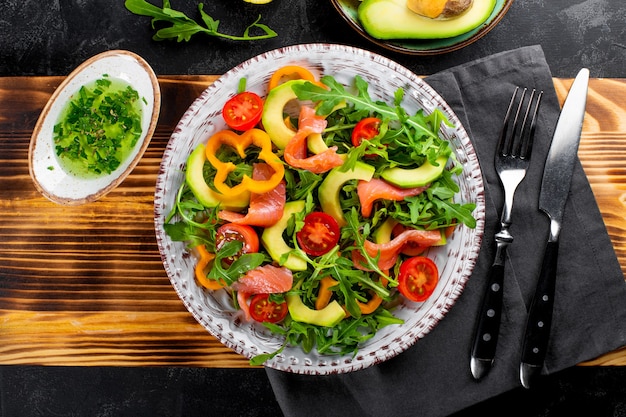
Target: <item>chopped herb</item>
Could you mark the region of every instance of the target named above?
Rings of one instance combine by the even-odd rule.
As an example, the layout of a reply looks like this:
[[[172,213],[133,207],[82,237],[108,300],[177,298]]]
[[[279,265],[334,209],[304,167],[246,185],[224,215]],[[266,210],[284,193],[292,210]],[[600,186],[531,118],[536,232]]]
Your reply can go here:
[[[74,175],[85,177],[105,175],[115,171],[128,156],[136,144],[142,132],[141,122],[142,116],[138,92],[121,80],[101,78],[92,83],[82,86],[75,96],[68,102],[54,128],[53,135],[56,153],[62,167]]]

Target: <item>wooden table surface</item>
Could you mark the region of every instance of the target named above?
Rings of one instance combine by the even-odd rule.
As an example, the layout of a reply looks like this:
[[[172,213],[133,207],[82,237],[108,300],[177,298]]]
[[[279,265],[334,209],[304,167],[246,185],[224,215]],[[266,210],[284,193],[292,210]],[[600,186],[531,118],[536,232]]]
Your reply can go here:
[[[130,176],[115,190],[97,202],[77,207],[65,207],[50,202],[37,192],[29,175],[27,155],[32,130],[42,108],[63,77],[0,77],[0,365],[18,364],[86,366],[153,366],[170,365],[233,368],[249,367],[248,360],[225,347],[196,322],[175,293],[164,270],[156,243],[153,219],[153,194],[161,157],[174,126],[191,103],[217,76],[161,76],[162,104],[159,124],[145,155]],[[592,79],[579,155],[590,181],[622,268],[626,272],[626,98],[626,79]],[[585,363],[589,365],[626,365],[626,348]],[[571,80],[554,79],[559,98],[566,96]]]

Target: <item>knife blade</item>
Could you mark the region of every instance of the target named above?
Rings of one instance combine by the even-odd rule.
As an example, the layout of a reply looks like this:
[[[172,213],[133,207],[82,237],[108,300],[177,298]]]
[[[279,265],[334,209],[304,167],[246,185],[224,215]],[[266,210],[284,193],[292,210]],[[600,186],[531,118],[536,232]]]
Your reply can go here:
[[[569,191],[578,149],[586,105],[589,75],[589,70],[584,68],[579,71],[570,89],[557,123],[544,169],[539,201],[539,209],[547,215],[550,221],[550,228],[540,272],[528,315],[522,350],[520,366],[520,379],[523,386],[528,389],[536,377],[540,374],[546,355],[551,327],[555,290],[560,230],[563,214]]]

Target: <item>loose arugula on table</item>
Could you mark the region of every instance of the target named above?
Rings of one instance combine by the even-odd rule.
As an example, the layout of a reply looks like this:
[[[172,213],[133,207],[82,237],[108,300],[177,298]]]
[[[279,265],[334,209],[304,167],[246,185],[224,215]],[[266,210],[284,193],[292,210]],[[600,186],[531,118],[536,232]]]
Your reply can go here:
[[[231,35],[219,32],[218,28],[220,21],[214,19],[204,11],[204,3],[198,3],[198,9],[202,20],[202,24],[200,24],[180,11],[172,9],[169,0],[163,0],[163,7],[158,7],[144,0],[126,0],[125,7],[134,14],[145,16],[152,17],[152,28],[155,29],[157,24],[162,22],[171,25],[157,30],[152,39],[159,41],[169,39],[175,39],[179,42],[184,41],[189,41],[194,34],[203,33],[207,35],[237,41],[250,41],[266,39],[276,37],[278,34],[265,24],[260,23],[261,16],[246,28],[241,36]],[[262,33],[257,35],[250,33],[256,30]]]
[[[462,223],[471,228],[476,227],[476,221],[472,215],[475,205],[471,203],[455,203],[452,198],[460,190],[452,177],[462,171],[462,167],[456,166],[447,171],[420,195],[406,198],[404,202],[385,202],[370,219],[363,218],[356,207],[360,207],[355,185],[345,184],[342,205],[347,224],[342,230],[341,246],[313,260],[299,248],[295,234],[302,225],[305,214],[316,207],[314,196],[324,176],[290,168],[285,170],[287,200],[306,200],[305,210],[292,218],[284,235],[299,257],[305,258],[310,266],[308,270],[294,272],[294,285],[290,292],[298,294],[306,305],[314,305],[319,289],[320,278],[329,275],[338,282],[340,302],[350,314],[350,318],[344,319],[332,329],[294,321],[289,315],[282,323],[263,323],[270,331],[285,338],[283,344],[277,351],[252,358],[250,363],[259,365],[283,351],[286,346],[301,346],[306,353],[315,348],[321,354],[356,354],[361,343],[374,336],[381,327],[404,322],[383,306],[371,314],[362,315],[356,301],[367,302],[367,291],[374,291],[392,306],[398,294],[388,289],[396,286],[395,273],[387,274],[377,267],[377,258],[369,256],[364,247],[364,243],[382,222],[382,216],[389,216],[403,224],[435,229]],[[402,164],[402,157],[414,164],[415,154],[434,162],[439,155],[454,156],[446,141],[438,136],[440,123],[450,124],[444,114],[438,109],[426,116],[421,110],[409,116],[401,105],[404,93],[402,88],[395,92],[393,105],[373,100],[368,93],[368,84],[359,76],[355,77],[353,94],[331,76],[323,76],[322,81],[328,88],[319,87],[312,83],[304,83],[293,88],[299,99],[316,102],[318,114],[326,114],[328,123],[324,136],[328,146],[337,146],[348,154],[343,166],[348,169],[367,155],[376,154],[382,158],[365,159],[379,170],[394,164]],[[190,248],[199,243],[205,243],[209,251],[213,249],[218,208],[207,208],[198,204],[184,182],[177,195],[175,207],[165,221],[165,230],[173,240],[188,241]],[[355,147],[350,143],[350,133],[358,121],[373,114],[383,120],[378,137]],[[235,281],[247,271],[263,263],[263,255],[242,256],[236,268],[216,268],[208,275],[213,279],[222,279],[229,284]],[[245,160],[241,160],[235,153],[224,150],[219,158],[245,167],[251,165],[254,159],[254,152]],[[370,273],[355,268],[350,254],[354,250],[360,250],[365,262],[374,272]],[[238,251],[240,247],[234,246],[218,256],[227,256]],[[211,186],[211,168],[205,164],[205,177]],[[388,279],[388,287],[381,285],[379,280],[380,275]],[[232,181],[239,181],[236,173]]]

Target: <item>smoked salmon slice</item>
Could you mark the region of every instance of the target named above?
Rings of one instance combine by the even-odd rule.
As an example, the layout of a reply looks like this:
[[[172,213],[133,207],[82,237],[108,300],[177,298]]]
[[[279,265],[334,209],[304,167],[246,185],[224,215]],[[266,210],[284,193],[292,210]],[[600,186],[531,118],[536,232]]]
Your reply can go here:
[[[240,307],[244,313],[247,320],[251,318],[249,310],[248,299],[255,294],[263,294],[282,293],[290,290],[293,284],[293,276],[291,270],[285,267],[278,267],[268,264],[253,269],[249,271],[237,281],[231,285],[231,288],[237,291],[237,299]]]
[[[324,173],[335,167],[342,165],[344,161],[342,157],[336,153],[338,147],[334,146],[321,153],[307,157],[307,137],[312,134],[317,133],[322,133],[327,124],[326,120],[322,117],[315,114],[315,110],[307,106],[302,106],[300,112],[297,132],[288,143],[284,151],[284,159],[290,166],[301,169],[305,169],[315,173]]]
[[[429,230],[407,229],[387,243],[379,244],[374,243],[368,240],[364,241],[364,249],[370,257],[375,258],[380,254],[378,261],[378,266],[382,271],[393,267],[405,244],[410,243],[414,243],[424,247],[428,247],[438,243],[441,239],[441,232],[438,230]],[[365,258],[359,250],[352,250],[352,257],[355,267],[362,270],[369,270],[365,264]]]
[[[357,192],[361,206],[361,212],[364,217],[369,217],[372,211],[373,205],[376,200],[383,199],[397,201],[402,201],[407,197],[419,195],[428,188],[428,186],[409,188],[403,188],[397,187],[381,179],[373,178],[369,181],[359,181],[357,187]]]
[[[250,196],[250,202],[248,210],[246,214],[225,210],[221,210],[218,214],[219,218],[228,222],[246,225],[264,227],[268,227],[273,225],[282,217],[286,200],[286,185],[284,179],[272,190],[266,193],[259,194],[252,192]],[[262,180],[270,178],[274,171],[268,164],[262,163],[254,163],[252,178],[256,180]]]
[[[293,284],[293,276],[291,270],[285,267],[279,267],[269,264],[252,269],[230,286],[235,290],[256,294],[260,294],[281,293],[290,290]]]

